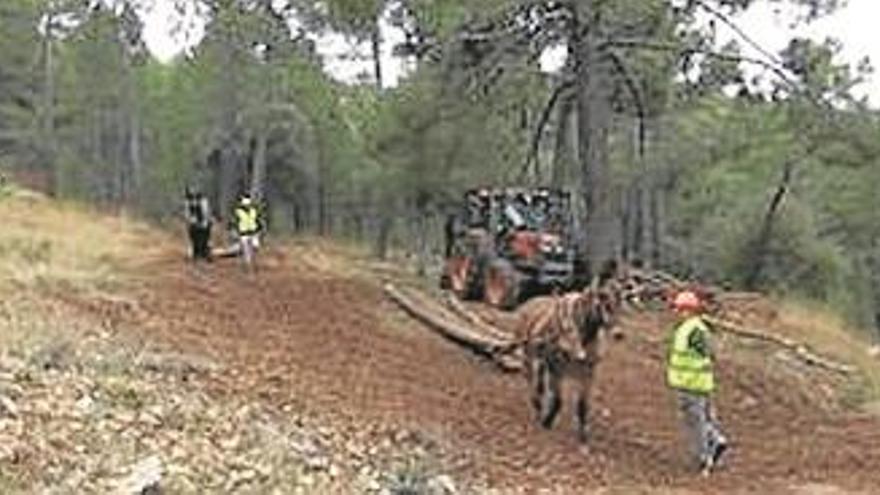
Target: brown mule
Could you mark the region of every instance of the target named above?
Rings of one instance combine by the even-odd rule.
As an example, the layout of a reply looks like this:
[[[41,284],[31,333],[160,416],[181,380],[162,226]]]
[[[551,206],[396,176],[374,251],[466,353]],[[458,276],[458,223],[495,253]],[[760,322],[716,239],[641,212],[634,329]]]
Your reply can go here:
[[[575,404],[574,417],[577,436],[582,443],[587,441],[587,424],[590,404],[589,397],[598,362],[601,330],[612,327],[619,302],[616,292],[591,286],[584,291],[536,298],[531,300],[520,308],[520,319],[517,329],[519,342],[524,346],[524,367],[530,392],[530,401],[536,415],[537,422],[544,428],[551,429],[562,406],[561,391],[566,380],[574,385],[571,401]]]

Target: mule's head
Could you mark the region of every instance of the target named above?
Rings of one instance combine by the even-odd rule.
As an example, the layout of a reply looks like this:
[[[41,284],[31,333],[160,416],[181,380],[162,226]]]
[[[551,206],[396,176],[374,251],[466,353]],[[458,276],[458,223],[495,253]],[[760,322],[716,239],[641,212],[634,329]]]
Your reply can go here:
[[[574,360],[586,360],[598,342],[601,331],[608,328],[613,324],[616,307],[618,303],[613,292],[604,291],[593,288],[589,288],[582,292],[565,295],[563,301],[564,310],[566,314],[565,323],[560,339],[560,344]]]
[[[594,305],[595,320],[599,323],[599,327],[609,331],[616,338],[622,338],[622,333],[618,326],[619,315],[625,306],[641,306],[645,299],[645,284],[640,275],[639,265],[631,265],[610,260],[603,265],[603,269],[593,283],[586,291],[593,291],[595,300]]]

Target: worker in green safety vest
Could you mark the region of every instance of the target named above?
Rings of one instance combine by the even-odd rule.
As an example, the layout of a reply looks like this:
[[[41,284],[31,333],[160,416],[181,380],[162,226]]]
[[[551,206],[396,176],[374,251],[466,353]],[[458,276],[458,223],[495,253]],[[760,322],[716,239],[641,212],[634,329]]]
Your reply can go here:
[[[259,235],[261,228],[258,209],[249,195],[243,195],[240,200],[234,211],[234,217],[236,232],[238,236],[241,250],[242,259],[246,267],[253,267],[255,250],[259,247]]]
[[[672,335],[667,362],[667,383],[675,392],[693,452],[697,458],[701,472],[706,476],[716,467],[721,457],[728,447],[728,442],[721,430],[711,404],[711,396],[715,390],[714,361],[709,341],[710,328],[702,316],[702,301],[693,291],[681,291],[673,299],[673,309],[681,318]]]

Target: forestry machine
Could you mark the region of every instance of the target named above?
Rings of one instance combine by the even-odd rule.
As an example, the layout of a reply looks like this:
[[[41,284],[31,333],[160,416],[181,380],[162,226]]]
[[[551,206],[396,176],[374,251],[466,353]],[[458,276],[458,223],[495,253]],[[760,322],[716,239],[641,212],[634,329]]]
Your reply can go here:
[[[446,253],[441,285],[451,290],[461,299],[482,299],[492,306],[504,309],[512,309],[529,296],[550,291],[554,288],[570,289],[584,283],[583,266],[577,254],[570,193],[559,189],[545,188],[480,188],[467,191],[457,212],[448,217],[446,223]]]

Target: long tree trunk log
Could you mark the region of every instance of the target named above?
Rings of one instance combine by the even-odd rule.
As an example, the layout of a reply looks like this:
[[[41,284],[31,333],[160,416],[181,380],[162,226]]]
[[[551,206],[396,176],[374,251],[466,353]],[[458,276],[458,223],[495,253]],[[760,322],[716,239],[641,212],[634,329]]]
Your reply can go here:
[[[512,342],[487,335],[468,327],[441,313],[439,309],[428,309],[423,302],[416,301],[414,297],[407,295],[391,284],[385,284],[384,289],[387,296],[413,317],[441,335],[478,353],[489,358],[504,371],[518,371],[520,367],[519,363],[512,355],[505,353],[511,348]]]
[[[444,296],[444,301],[447,307],[457,315],[462,318],[468,323],[479,330],[484,334],[500,340],[510,340],[510,335],[496,328],[484,320],[476,314],[470,311],[457,299],[455,295],[450,292],[446,292]]]

